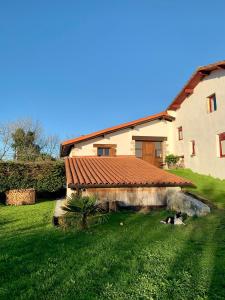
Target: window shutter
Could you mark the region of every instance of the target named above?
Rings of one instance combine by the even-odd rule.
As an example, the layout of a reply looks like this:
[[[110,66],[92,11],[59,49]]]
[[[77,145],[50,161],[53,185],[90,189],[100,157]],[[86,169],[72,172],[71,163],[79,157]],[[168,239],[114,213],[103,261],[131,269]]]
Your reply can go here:
[[[217,104],[215,95],[214,94],[213,101],[214,107],[214,111],[218,110],[217,109]]]
[[[110,148],[110,156],[116,156],[116,149],[117,148],[114,147]]]

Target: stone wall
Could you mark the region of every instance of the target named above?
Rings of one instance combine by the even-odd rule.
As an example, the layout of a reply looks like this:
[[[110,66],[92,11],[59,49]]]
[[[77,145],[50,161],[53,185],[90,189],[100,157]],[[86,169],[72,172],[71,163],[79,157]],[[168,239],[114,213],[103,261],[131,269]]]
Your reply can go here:
[[[178,191],[181,189],[178,187],[132,187],[128,188],[92,188],[84,190],[81,195],[96,195],[98,199],[101,203],[108,202],[118,202],[122,206],[166,206],[167,202],[166,203],[167,195],[168,191]]]

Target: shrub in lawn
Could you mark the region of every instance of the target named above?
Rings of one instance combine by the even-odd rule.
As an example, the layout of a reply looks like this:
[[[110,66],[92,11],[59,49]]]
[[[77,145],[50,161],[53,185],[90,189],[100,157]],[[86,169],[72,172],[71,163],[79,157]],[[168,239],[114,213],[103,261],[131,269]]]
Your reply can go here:
[[[82,229],[87,229],[90,224],[102,223],[106,221],[108,218],[108,214],[106,214],[97,202],[97,198],[94,196],[82,196],[78,193],[74,193],[68,199],[66,204],[63,208],[63,210],[67,212],[66,216],[64,218],[64,223],[67,223],[68,227],[75,224]]]

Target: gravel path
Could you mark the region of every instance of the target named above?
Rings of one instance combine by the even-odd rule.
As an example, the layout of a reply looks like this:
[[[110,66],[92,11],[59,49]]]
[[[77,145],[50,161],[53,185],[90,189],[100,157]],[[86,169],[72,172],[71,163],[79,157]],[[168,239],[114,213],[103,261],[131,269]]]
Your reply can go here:
[[[55,209],[54,213],[54,217],[59,217],[65,214],[67,212],[61,209],[63,208],[61,208],[63,205],[65,201],[65,199],[60,199],[56,201]]]

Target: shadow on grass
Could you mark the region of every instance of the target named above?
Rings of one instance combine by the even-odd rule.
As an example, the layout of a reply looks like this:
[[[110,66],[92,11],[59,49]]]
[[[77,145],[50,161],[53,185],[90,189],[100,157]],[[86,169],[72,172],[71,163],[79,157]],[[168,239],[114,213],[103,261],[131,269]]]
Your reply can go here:
[[[170,299],[224,299],[225,293],[224,277],[225,271],[225,267],[223,263],[225,260],[225,224],[224,213],[220,211],[218,215],[210,215],[207,217],[193,219],[192,226],[189,237],[181,248],[177,252],[176,257],[171,267],[169,277],[171,283],[168,288],[167,293],[167,297]]]
[[[225,273],[225,223],[225,212],[219,212],[219,217],[220,217],[218,225],[216,227],[215,233],[212,240],[212,243],[214,247],[213,266],[211,280],[208,291],[209,299],[225,299],[225,283],[224,279]]]
[[[46,210],[35,224],[24,224],[1,237],[0,250],[0,273],[1,277],[0,298],[7,299],[37,299],[90,299],[136,299],[153,297],[160,299],[194,299],[193,295],[201,297],[205,295],[221,295],[218,289],[223,287],[222,269],[221,264],[225,259],[224,252],[222,252],[225,233],[224,215],[212,215],[205,218],[191,219],[187,226],[181,227],[160,224],[159,221],[165,217],[166,212],[154,212],[145,215],[138,213],[118,213],[111,215],[108,223],[91,228],[86,232],[71,230],[64,232],[49,225],[50,219],[45,219]],[[215,256],[218,248],[221,255]],[[124,225],[120,226],[121,221]]]
[[[116,283],[120,279],[121,266],[125,273],[129,272],[129,259],[147,246],[150,241],[166,238],[166,232],[163,237],[161,230],[155,231],[150,239],[144,239],[144,232],[149,229],[149,220],[147,216],[135,214],[118,214],[111,217],[111,224],[106,224],[98,228],[92,229],[86,232],[67,232],[66,234],[60,230],[51,227],[38,229],[38,226],[30,227],[28,232],[22,230],[19,235],[4,237],[1,244],[0,249],[2,255],[1,262],[1,270],[2,278],[1,285],[5,287],[0,293],[4,297],[18,297],[22,294],[29,299],[29,286],[32,286],[32,295],[46,295],[47,299],[54,297],[59,297],[62,292],[64,296],[72,297],[73,293],[76,293],[78,299],[82,299],[82,295],[86,294],[90,299],[100,295],[104,286],[108,282]],[[124,228],[119,225],[121,218],[124,222]],[[80,281],[85,281],[84,285],[80,285]],[[130,232],[131,228],[135,229],[132,234]]]

